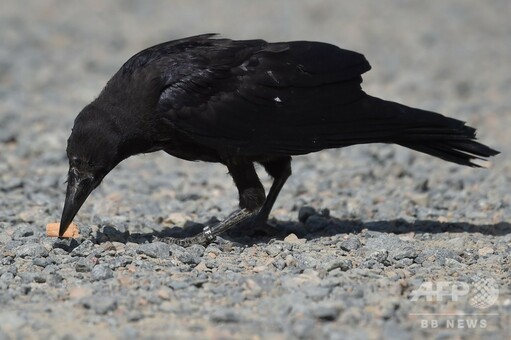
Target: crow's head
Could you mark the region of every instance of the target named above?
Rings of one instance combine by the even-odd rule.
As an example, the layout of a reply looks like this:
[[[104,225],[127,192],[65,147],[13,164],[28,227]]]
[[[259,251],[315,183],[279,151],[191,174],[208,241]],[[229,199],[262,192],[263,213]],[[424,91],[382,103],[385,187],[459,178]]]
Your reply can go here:
[[[117,122],[105,111],[89,105],[76,118],[72,132],[68,140],[67,151],[69,166],[66,197],[60,225],[59,235],[63,234],[88,196],[101,182],[106,175],[127,156],[121,152],[123,141],[123,134]]]

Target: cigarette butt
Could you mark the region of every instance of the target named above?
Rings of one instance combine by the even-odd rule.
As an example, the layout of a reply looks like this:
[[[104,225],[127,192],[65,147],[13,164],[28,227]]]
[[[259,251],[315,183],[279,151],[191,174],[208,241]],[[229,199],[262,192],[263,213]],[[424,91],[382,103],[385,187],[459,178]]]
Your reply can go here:
[[[50,223],[46,225],[46,235],[49,237],[59,237],[59,232],[60,224],[61,223],[58,222],[54,223]],[[71,223],[65,233],[64,233],[62,237],[65,238],[75,238],[79,237],[79,229],[77,225],[73,223]]]

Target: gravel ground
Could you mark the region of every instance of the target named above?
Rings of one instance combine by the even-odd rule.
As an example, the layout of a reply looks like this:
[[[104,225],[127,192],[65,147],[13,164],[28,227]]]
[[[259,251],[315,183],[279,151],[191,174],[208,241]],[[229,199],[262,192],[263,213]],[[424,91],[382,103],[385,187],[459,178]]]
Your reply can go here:
[[[392,1],[225,1],[221,2],[161,1],[2,1],[0,17],[0,339],[45,338],[49,339],[116,338],[318,338],[325,339],[405,338],[509,338],[511,307],[510,285],[511,149],[511,42],[511,4],[508,0]],[[225,217],[237,205],[237,192],[223,166],[181,161],[159,153],[130,158],[112,172],[84,205],[76,219],[83,236],[74,241],[45,238],[45,223],[58,221],[63,203],[67,168],[65,145],[75,115],[95,96],[121,64],[135,52],[158,42],[205,32],[219,32],[231,38],[264,38],[272,41],[302,39],[327,41],[364,53],[374,68],[365,77],[365,89],[373,95],[454,116],[478,128],[480,140],[502,151],[488,171],[452,165],[396,146],[380,145],[359,146],[294,158],[293,174],[274,207],[274,222],[282,231],[282,238],[246,237],[237,229],[210,245],[182,248],[155,240],[155,236],[192,234],[213,220]]]

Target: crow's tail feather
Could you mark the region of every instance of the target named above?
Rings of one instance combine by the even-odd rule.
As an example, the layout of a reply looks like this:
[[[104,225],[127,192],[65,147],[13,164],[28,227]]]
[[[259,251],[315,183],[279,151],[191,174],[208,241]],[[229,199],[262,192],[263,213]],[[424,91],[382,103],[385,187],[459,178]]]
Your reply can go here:
[[[465,122],[444,116],[437,113],[409,107],[396,103],[385,101],[386,106],[398,110],[401,114],[398,115],[403,127],[399,133],[395,136],[392,142],[408,148],[434,156],[450,162],[473,167],[481,167],[481,165],[473,161],[485,160],[489,157],[499,154],[499,152],[487,146],[476,141],[476,129],[466,125]]]

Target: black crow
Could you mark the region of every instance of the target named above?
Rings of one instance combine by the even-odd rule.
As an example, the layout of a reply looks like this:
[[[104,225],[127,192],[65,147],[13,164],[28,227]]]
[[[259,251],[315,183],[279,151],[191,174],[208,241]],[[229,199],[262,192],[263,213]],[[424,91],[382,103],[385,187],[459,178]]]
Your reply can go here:
[[[372,97],[361,90],[362,74],[370,70],[370,65],[362,54],[342,49],[327,43],[303,41],[269,43],[263,40],[234,40],[214,38],[212,33],[162,43],[141,51],[128,60],[110,80],[97,98],[83,109],[76,118],[68,144],[69,171],[66,198],[60,226],[60,236],[65,231],[90,193],[117,164],[133,155],[161,150],[176,157],[192,161],[218,162],[226,166],[239,192],[239,209],[218,224],[207,228],[196,237],[173,242],[184,244],[208,241],[237,223],[254,216],[254,224],[265,224],[276,198],[291,172],[291,156],[366,143],[395,143],[457,164],[478,167],[474,161],[496,155],[497,151],[475,141],[475,129],[458,120],[435,113]],[[260,163],[274,180],[267,197],[254,168],[254,163]]]

